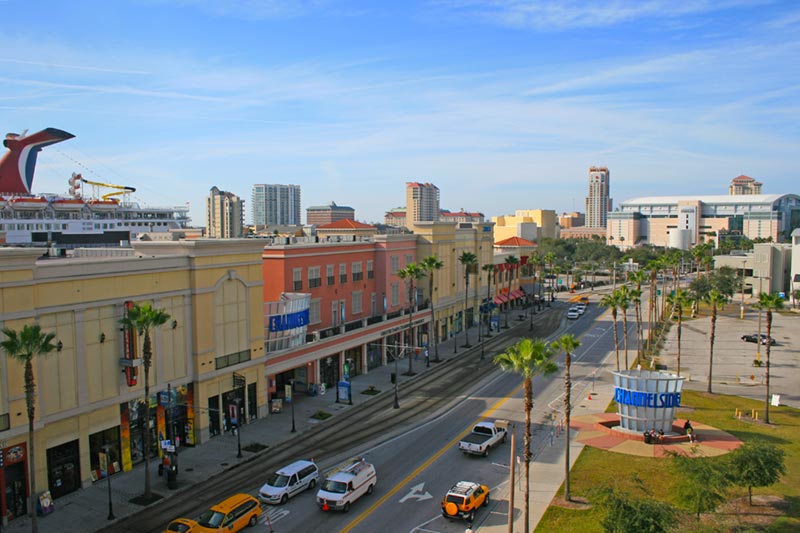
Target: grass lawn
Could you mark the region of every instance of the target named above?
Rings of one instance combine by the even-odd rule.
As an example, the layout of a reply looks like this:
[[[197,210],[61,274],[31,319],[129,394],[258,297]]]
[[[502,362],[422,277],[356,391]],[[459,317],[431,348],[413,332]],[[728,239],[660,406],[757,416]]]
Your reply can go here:
[[[729,492],[730,503],[713,515],[704,516],[699,526],[691,515],[680,521],[679,530],[714,531],[764,531],[777,532],[800,531],[800,410],[787,407],[770,407],[770,426],[748,420],[734,419],[734,412],[737,408],[748,413],[753,409],[759,410],[759,418],[763,417],[764,402],[730,396],[684,391],[682,395],[682,407],[677,413],[677,418],[686,418],[713,426],[728,432],[745,442],[759,438],[777,445],[785,451],[786,474],[778,484],[769,487],[753,489],[754,505],[751,509],[746,500],[747,490],[732,486]],[[656,499],[675,504],[671,496],[680,474],[670,466],[670,460],[630,456],[589,447],[585,447],[571,471],[571,491],[573,496],[592,502],[594,489],[609,485],[643,498]],[[558,502],[563,500],[563,485],[535,531],[574,531],[589,532],[602,531],[601,522],[603,518],[598,508],[578,509],[559,506]],[[766,496],[776,496],[782,499],[771,505],[756,503],[766,501]],[[776,519],[765,512],[769,509],[774,514],[781,515]],[[723,457],[697,460],[724,460]]]

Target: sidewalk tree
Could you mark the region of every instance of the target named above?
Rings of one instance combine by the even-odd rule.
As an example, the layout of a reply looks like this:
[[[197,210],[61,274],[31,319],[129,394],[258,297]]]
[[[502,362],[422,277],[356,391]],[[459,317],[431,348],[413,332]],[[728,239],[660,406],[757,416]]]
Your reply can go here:
[[[519,259],[515,256],[511,255],[505,258],[506,267],[508,274],[508,290],[507,294],[508,298],[505,317],[505,328],[508,328],[508,318],[511,307],[511,289],[514,276],[514,271],[516,266],[519,262]]]
[[[728,459],[734,485],[748,488],[749,503],[752,507],[752,487],[765,487],[780,482],[780,476],[786,474],[785,459],[785,453],[781,448],[761,440],[755,440],[747,442],[729,455]]]
[[[540,339],[534,340],[523,338],[503,352],[497,355],[494,359],[495,364],[499,365],[503,371],[519,374],[523,379],[525,420],[524,429],[524,468],[525,472],[524,491],[524,531],[530,531],[529,520],[530,464],[532,455],[531,450],[531,415],[533,407],[533,376],[537,374],[550,375],[558,369],[551,359],[554,353],[553,346]],[[512,509],[510,514],[514,514]]]
[[[642,360],[643,331],[641,307],[643,291],[641,285],[649,280],[650,274],[645,269],[641,269],[629,273],[629,280],[636,284],[636,288],[631,290],[631,300],[634,304],[635,308],[635,312],[637,339],[637,359],[640,364]]]
[[[571,378],[570,374],[571,366],[571,356],[581,344],[573,334],[563,334],[554,344],[554,348],[565,351],[565,388],[564,397],[566,433],[565,438],[565,452],[566,456],[565,469],[565,499],[571,502],[570,483],[570,441],[571,401]]]
[[[406,282],[408,289],[408,296],[410,309],[409,314],[409,326],[407,346],[409,367],[407,376],[413,375],[413,358],[410,352],[414,350],[414,343],[412,333],[413,313],[416,306],[416,291],[417,283],[427,274],[422,266],[413,262],[406,265],[407,266],[397,272],[397,276],[401,279]]]
[[[426,273],[428,277],[429,287],[429,298],[433,319],[433,325],[434,333],[433,337],[434,347],[434,362],[440,362],[439,356],[438,345],[439,344],[438,333],[439,328],[434,307],[434,283],[435,285],[434,273],[440,270],[444,267],[444,262],[440,260],[434,255],[425,257],[420,264],[423,269]]]
[[[678,474],[678,484],[675,491],[675,495],[678,502],[695,515],[698,522],[702,513],[712,512],[722,503],[726,500],[727,489],[731,481],[726,466],[713,458],[693,457],[673,452],[672,463]]]
[[[464,308],[464,317],[463,321],[466,340],[464,347],[468,348],[471,346],[469,340],[469,326],[467,314],[469,297],[469,276],[477,269],[478,259],[474,253],[465,251],[457,258],[464,268],[465,293]]]
[[[482,271],[486,272],[487,278],[487,299],[486,303],[487,309],[491,309],[492,299],[491,291],[493,283],[495,272],[495,264],[486,264],[481,267]],[[490,336],[491,330],[491,316],[487,316],[487,335],[485,336]]]
[[[667,298],[668,304],[672,305],[672,317],[677,317],[677,375],[680,376],[681,370],[681,346],[683,310],[690,302],[689,298],[684,290],[679,289]]]
[[[604,296],[603,296],[600,302],[601,306],[612,309],[613,332],[616,358],[616,370],[620,371],[617,325],[618,296],[615,291]]]
[[[675,530],[678,526],[676,522],[677,510],[669,504],[652,498],[634,498],[628,493],[609,486],[597,490],[597,501],[603,513],[601,524],[603,531],[610,533],[634,532],[639,533],[664,533]]]
[[[628,341],[627,318],[627,312],[631,303],[631,295],[630,290],[627,285],[622,285],[615,291],[617,294],[617,305],[622,312],[623,322],[623,340],[625,356],[625,369],[627,370],[630,368],[628,356]]]
[[[728,297],[713,288],[705,298],[704,301],[711,306],[711,323],[709,339],[709,367],[708,374],[707,393],[712,394],[712,388],[713,360],[717,317],[719,307],[724,306]]]
[[[32,529],[34,533],[38,530],[36,507],[37,493],[35,482],[36,478],[35,459],[36,455],[34,446],[35,394],[36,386],[32,363],[34,359],[48,354],[57,348],[52,342],[56,334],[43,332],[38,324],[33,325],[25,325],[20,332],[9,328],[3,328],[5,339],[0,344],[10,358],[24,365],[24,383],[25,399],[28,422],[28,454],[30,490],[28,510],[30,514]]]
[[[773,319],[773,311],[784,309],[783,298],[777,293],[760,293],[759,300],[755,305],[756,308],[766,310],[766,331],[767,339],[773,339],[771,334]],[[771,342],[766,342],[766,357],[765,374],[766,396],[764,422],[769,425],[770,389],[770,366]]]
[[[143,337],[142,362],[144,377],[144,410],[145,430],[143,434],[143,453],[145,464],[145,488],[143,498],[147,504],[152,500],[151,481],[150,477],[151,433],[147,429],[150,419],[150,384],[149,379],[153,355],[151,333],[153,329],[163,325],[172,317],[161,309],[154,308],[150,303],[137,304],[127,310],[126,316],[119,321],[122,325],[135,330],[138,336]]]

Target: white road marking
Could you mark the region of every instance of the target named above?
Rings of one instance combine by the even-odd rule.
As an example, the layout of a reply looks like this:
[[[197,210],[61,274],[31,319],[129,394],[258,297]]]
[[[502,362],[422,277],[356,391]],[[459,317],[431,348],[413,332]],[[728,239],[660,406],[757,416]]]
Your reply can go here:
[[[412,487],[409,493],[399,500],[399,503],[403,503],[407,500],[412,498],[418,501],[422,501],[434,498],[431,494],[427,492],[421,493],[424,489],[424,482],[419,484]]]

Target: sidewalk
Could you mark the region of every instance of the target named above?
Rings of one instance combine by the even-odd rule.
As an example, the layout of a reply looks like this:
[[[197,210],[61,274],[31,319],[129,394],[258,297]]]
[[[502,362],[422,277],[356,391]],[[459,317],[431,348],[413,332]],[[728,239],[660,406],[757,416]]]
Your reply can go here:
[[[355,408],[374,397],[360,393],[372,386],[382,394],[394,394],[390,378],[395,369],[394,363],[390,363],[352,378],[352,405],[336,402],[336,390],[328,390],[324,395],[310,396],[298,393],[295,397],[294,416],[290,405],[284,404],[282,413],[272,414],[240,427],[242,458],[237,458],[238,446],[237,437],[228,432],[197,446],[180,448],[178,456],[178,490],[168,490],[165,477],[157,476],[157,459],[151,460],[151,476],[152,490],[166,498],[250,459],[257,455],[244,449],[250,444],[257,443],[272,448],[281,443],[300,436],[321,422],[310,417],[321,410],[334,416]],[[109,499],[106,479],[55,500],[55,512],[39,518],[38,523],[40,533],[82,533],[98,531],[113,524],[114,520],[109,520]],[[132,470],[111,476],[111,498],[115,521],[140,511],[142,507],[129,503],[131,498],[142,494],[144,486],[144,465],[139,465]],[[445,361],[467,353],[467,349],[462,347],[466,340],[462,331],[455,339],[449,339],[439,344],[439,358]],[[402,374],[408,369],[408,359],[398,359],[399,384],[414,379],[429,370],[422,354],[412,362],[416,376],[409,377]],[[3,527],[3,531],[30,531],[30,519],[26,516],[15,519]],[[474,346],[478,346],[478,327],[469,329],[469,341]],[[518,324],[513,310],[509,316],[509,324]],[[515,331],[502,329],[493,336]],[[435,359],[435,351],[430,349],[430,361]],[[453,353],[456,339],[458,343],[457,353]],[[430,369],[437,365],[431,361]],[[292,433],[293,424],[297,432]]]

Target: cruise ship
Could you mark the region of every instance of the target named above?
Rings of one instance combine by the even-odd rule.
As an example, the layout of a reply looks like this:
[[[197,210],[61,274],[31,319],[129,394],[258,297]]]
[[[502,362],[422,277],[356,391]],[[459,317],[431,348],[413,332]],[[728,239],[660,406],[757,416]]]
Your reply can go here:
[[[32,188],[37,156],[44,147],[73,138],[73,134],[54,128],[48,128],[33,134],[7,134],[2,144],[9,150],[0,158],[0,244],[13,245],[39,245],[63,249],[91,246],[126,246],[141,233],[178,231],[190,228],[189,205],[174,207],[145,207],[129,200],[136,188],[85,179],[81,174],[74,173],[67,179],[70,195],[42,193],[34,194]],[[87,197],[87,187],[92,190]]]

